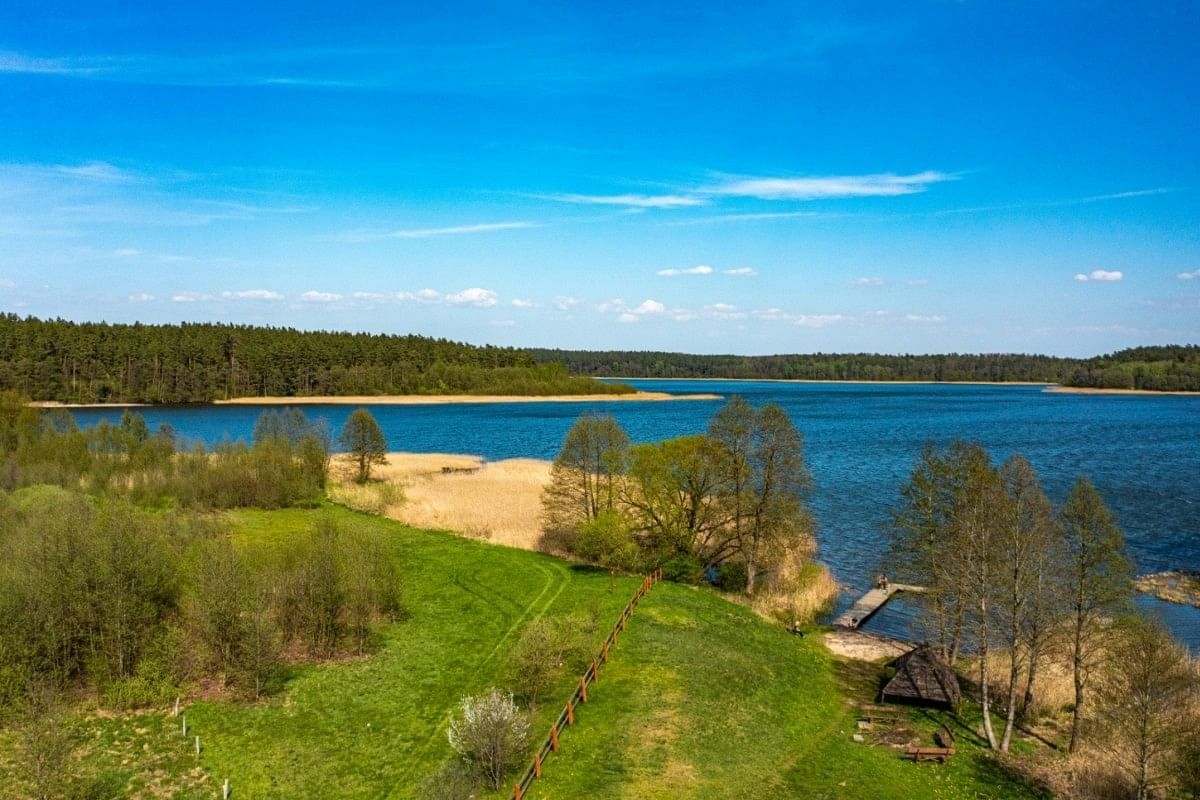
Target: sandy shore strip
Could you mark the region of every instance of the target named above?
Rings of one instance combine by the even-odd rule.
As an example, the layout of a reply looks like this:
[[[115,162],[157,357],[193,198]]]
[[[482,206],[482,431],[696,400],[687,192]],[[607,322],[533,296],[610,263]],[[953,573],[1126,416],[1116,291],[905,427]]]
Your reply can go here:
[[[729,382],[818,384],[877,385],[947,385],[1049,387],[1054,385],[1047,382],[999,381],[947,381],[925,380],[869,380],[847,379],[791,379],[769,378],[730,378],[702,377],[688,378],[672,377],[650,378],[644,377],[600,376],[596,380],[631,381],[647,381],[662,382],[669,381],[692,382]]]
[[[895,658],[913,649],[915,644],[886,636],[859,631],[848,631],[834,630],[824,634],[822,640],[825,645],[834,655],[845,658],[864,661],[876,661]]]
[[[143,408],[150,407],[151,404],[139,403],[65,403],[58,401],[33,401],[27,404],[27,407],[47,409],[77,409],[100,408]]]
[[[416,405],[581,402],[618,402],[721,400],[722,395],[705,393],[693,394],[674,394],[663,392],[636,392],[627,394],[601,394],[533,396],[513,395],[415,395],[247,397],[213,401],[214,405]]]
[[[1051,385],[1044,389],[1045,392],[1050,393],[1093,395],[1156,396],[1200,396],[1200,391],[1167,391],[1132,389],[1104,388],[1078,387]]]

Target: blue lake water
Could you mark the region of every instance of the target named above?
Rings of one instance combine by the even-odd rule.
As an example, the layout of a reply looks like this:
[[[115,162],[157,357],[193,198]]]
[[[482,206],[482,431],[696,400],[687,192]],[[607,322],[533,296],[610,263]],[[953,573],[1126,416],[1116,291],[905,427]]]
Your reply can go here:
[[[848,588],[843,605],[877,573],[884,550],[881,529],[923,444],[962,438],[982,442],[997,461],[1019,451],[1035,466],[1052,501],[1063,500],[1077,474],[1088,475],[1118,515],[1139,571],[1200,567],[1200,397],[1057,394],[1022,386],[911,385],[629,380],[642,389],[680,393],[740,394],[754,405],[775,402],[787,410],[805,436],[807,460],[815,482],[810,502],[818,520],[821,557]],[[614,414],[635,442],[653,441],[702,431],[723,401],[680,401],[676,402],[536,403],[371,407],[393,450],[479,454],[491,460],[514,457],[552,458],[575,417],[587,410]],[[141,409],[152,429],[166,421],[182,436],[211,443],[227,438],[248,440],[261,406],[190,406]],[[1200,611],[1143,598],[1140,602],[1163,617],[1181,638],[1200,651]],[[866,628],[895,635],[911,635],[911,609],[895,601],[870,622]],[[354,408],[340,405],[304,406],[309,417],[324,418],[335,432]],[[77,409],[80,425],[120,418],[119,409]]]

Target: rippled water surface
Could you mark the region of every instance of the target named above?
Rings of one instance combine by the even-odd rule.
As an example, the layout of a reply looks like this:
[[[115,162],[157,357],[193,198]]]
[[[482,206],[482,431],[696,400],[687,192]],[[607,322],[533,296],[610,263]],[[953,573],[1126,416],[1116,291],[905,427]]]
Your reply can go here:
[[[755,405],[776,401],[788,411],[806,438],[806,454],[815,485],[811,501],[818,519],[821,555],[850,590],[843,603],[878,569],[887,514],[924,441],[944,443],[956,437],[981,441],[998,461],[1021,451],[1038,471],[1052,500],[1061,501],[1077,474],[1087,474],[1119,516],[1139,571],[1200,567],[1200,398],[1053,394],[1036,387],[1004,386],[825,384],[696,381],[630,381],[644,389],[682,393],[740,394]],[[635,441],[651,441],[702,431],[722,401],[680,401],[676,402],[546,403],[372,407],[394,450],[480,454],[488,458],[553,457],[573,420],[586,410],[613,413]],[[261,407],[203,406],[143,409],[151,428],[168,421],[179,434],[211,443],[226,438],[248,438]],[[1200,611],[1146,600],[1194,649],[1200,649]],[[869,622],[869,629],[901,635],[909,632],[910,611],[899,601]],[[324,417],[336,431],[353,408],[332,405],[304,407],[310,417]],[[120,411],[87,409],[76,412],[81,425],[119,417]]]

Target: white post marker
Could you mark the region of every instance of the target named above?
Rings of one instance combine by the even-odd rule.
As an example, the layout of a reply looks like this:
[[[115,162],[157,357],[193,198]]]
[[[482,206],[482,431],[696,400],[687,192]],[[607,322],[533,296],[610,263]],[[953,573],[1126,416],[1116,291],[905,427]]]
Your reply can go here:
[[[225,779],[223,786],[223,792],[222,796],[223,800],[228,800],[231,792],[229,779]]]

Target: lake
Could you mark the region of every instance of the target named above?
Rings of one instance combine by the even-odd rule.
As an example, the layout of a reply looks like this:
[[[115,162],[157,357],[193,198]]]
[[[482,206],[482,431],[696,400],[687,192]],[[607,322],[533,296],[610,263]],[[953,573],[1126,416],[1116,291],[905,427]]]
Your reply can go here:
[[[1078,474],[1088,475],[1118,515],[1139,572],[1200,567],[1200,397],[1087,395],[1043,392],[1040,387],[900,384],[862,384],[627,380],[644,390],[688,393],[740,394],[755,406],[774,401],[788,411],[806,439],[806,457],[815,482],[810,502],[819,524],[820,556],[848,589],[843,605],[868,584],[884,553],[882,528],[924,442],[946,443],[957,437],[982,442],[998,461],[1020,451],[1035,466],[1052,501],[1061,502]],[[637,443],[702,432],[722,401],[671,401],[667,402],[534,403],[371,407],[393,450],[479,454],[491,460],[515,457],[552,458],[577,415],[590,411],[613,414]],[[152,429],[166,421],[183,437],[213,443],[226,438],[249,439],[261,406],[189,406],[141,408]],[[1200,611],[1143,598],[1139,601],[1162,617],[1194,650],[1200,650]],[[910,635],[911,610],[894,601],[865,627],[893,635]],[[353,409],[350,405],[303,406],[309,418],[324,418],[336,432]],[[81,425],[120,418],[120,409],[79,409],[74,412]]]

